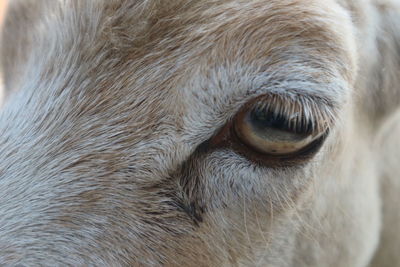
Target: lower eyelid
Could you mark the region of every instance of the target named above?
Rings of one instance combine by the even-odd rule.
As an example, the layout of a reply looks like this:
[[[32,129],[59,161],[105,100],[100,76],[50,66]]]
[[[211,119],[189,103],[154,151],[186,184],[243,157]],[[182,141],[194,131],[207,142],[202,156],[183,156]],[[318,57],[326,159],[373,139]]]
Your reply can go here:
[[[230,144],[230,148],[236,152],[244,156],[250,160],[258,164],[269,167],[285,167],[303,164],[307,162],[318,152],[325,140],[328,135],[328,131],[314,140],[310,143],[300,148],[296,151],[292,153],[284,154],[277,153],[275,154],[269,154],[258,151],[251,147],[247,145],[242,143],[234,132],[231,137],[233,140]]]
[[[205,152],[209,152],[222,149],[229,149],[257,165],[264,167],[273,168],[292,167],[301,165],[306,163],[319,151],[328,135],[330,131],[327,131],[320,136],[308,146],[292,155],[267,155],[254,150],[247,145],[242,143],[234,131],[233,132],[232,122],[230,122],[220,130],[218,134],[202,145],[202,150]]]

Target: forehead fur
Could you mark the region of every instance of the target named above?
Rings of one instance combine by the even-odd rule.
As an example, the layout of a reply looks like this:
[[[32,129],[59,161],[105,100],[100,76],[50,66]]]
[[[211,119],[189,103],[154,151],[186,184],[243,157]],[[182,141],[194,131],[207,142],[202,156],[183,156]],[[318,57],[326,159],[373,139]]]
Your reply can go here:
[[[169,1],[167,6],[164,1],[85,1],[67,0],[56,2],[43,2],[48,11],[32,30],[36,42],[24,67],[24,76],[29,82],[19,91],[32,96],[24,100],[34,102],[21,112],[37,117],[36,130],[68,141],[63,150],[74,148],[72,144],[103,136],[102,140],[116,142],[122,146],[114,146],[104,143],[112,154],[128,145],[139,155],[142,148],[150,158],[179,151],[178,155],[165,157],[177,162],[186,157],[194,147],[207,138],[231,116],[246,101],[257,94],[258,89],[263,88],[265,94],[270,88],[264,84],[275,84],[276,90],[300,87],[310,93],[326,96],[333,103],[343,101],[344,91],[335,79],[339,76],[351,83],[354,70],[353,45],[348,39],[351,34],[346,13],[333,1],[280,0],[276,1],[233,1],[227,0]],[[90,135],[82,139],[79,131],[69,130],[70,134],[58,134],[69,120],[76,130],[91,127]],[[175,149],[180,140],[190,140],[186,148]],[[158,140],[158,147],[150,150],[145,147],[152,140]],[[176,164],[166,163],[159,166],[172,169]],[[47,110],[59,111],[48,115]]]
[[[61,47],[68,56],[80,63],[99,65],[113,60],[112,68],[129,70],[135,77],[148,74],[146,67],[163,67],[163,77],[157,75],[157,79],[164,78],[171,80],[176,76],[172,70],[179,70],[180,77],[183,70],[194,69],[194,62],[203,64],[202,68],[218,64],[222,65],[238,63],[260,65],[282,65],[288,62],[290,56],[295,56],[294,60],[307,61],[317,64],[313,58],[325,59],[337,63],[336,67],[344,74],[351,75],[343,64],[348,63],[354,64],[351,51],[353,45],[346,37],[351,29],[348,28],[346,14],[332,1],[273,1],[169,1],[167,6],[163,1],[120,1],[114,0],[102,2],[60,1],[60,6],[52,11],[44,21],[37,26],[38,30],[51,31],[42,43],[48,47],[50,43]],[[301,49],[305,49],[308,58],[298,58]],[[57,33],[56,27],[63,27],[63,33]],[[320,63],[320,68],[326,64]]]
[[[36,45],[37,52],[32,53],[31,64],[45,63],[40,79],[49,80],[63,73],[75,84],[69,91],[84,95],[89,94],[110,93],[109,87],[113,87],[112,93],[126,97],[144,94],[151,98],[167,91],[176,98],[183,93],[192,94],[194,89],[183,84],[197,74],[207,80],[210,71],[224,68],[228,74],[223,74],[227,80],[239,75],[241,71],[266,74],[290,69],[298,75],[301,70],[304,75],[322,81],[327,76],[339,73],[352,82],[355,62],[352,43],[347,39],[351,34],[346,14],[332,1],[264,1],[169,1],[167,6],[163,1],[60,1],[58,7],[51,6],[51,11],[36,27],[35,34],[42,38]],[[65,86],[45,86],[50,90],[64,90]],[[216,90],[206,92],[207,98],[222,96],[212,95]],[[47,51],[47,59],[43,59],[43,50]],[[307,73],[306,64],[311,70]],[[286,73],[279,76],[289,76]]]

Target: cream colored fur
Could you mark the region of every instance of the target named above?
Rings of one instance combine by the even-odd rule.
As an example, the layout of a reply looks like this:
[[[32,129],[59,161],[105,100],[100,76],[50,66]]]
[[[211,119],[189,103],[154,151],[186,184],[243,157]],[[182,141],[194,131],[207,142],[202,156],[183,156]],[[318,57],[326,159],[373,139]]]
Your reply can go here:
[[[11,0],[2,39],[2,62],[7,93],[0,117],[0,266],[336,266],[400,266],[399,198],[400,124],[400,18],[399,1],[349,0],[55,0]],[[267,94],[296,98],[300,95],[316,102],[303,108],[313,116],[328,111],[331,117],[329,136],[318,153],[305,164],[279,168],[257,164],[228,148],[211,149],[210,141],[250,99]]]

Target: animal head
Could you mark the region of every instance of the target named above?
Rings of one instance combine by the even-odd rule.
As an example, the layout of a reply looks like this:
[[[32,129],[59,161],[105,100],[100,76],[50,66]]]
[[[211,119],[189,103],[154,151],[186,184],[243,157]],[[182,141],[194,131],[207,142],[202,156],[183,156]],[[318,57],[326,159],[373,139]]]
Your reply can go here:
[[[320,197],[352,175],[364,177],[353,169],[357,164],[355,153],[349,146],[358,147],[370,134],[352,133],[355,129],[367,129],[372,122],[357,119],[357,112],[363,109],[356,98],[365,94],[356,90],[360,53],[358,35],[365,25],[357,25],[352,21],[353,8],[333,0],[259,0],[123,1],[119,0],[77,1],[18,0],[11,3],[3,34],[3,61],[5,82],[9,95],[0,115],[0,259],[1,264],[140,265],[184,265],[215,266],[235,264],[285,266],[306,260],[300,251],[304,244],[317,244],[317,237],[304,235],[308,217],[325,209],[329,200]]]

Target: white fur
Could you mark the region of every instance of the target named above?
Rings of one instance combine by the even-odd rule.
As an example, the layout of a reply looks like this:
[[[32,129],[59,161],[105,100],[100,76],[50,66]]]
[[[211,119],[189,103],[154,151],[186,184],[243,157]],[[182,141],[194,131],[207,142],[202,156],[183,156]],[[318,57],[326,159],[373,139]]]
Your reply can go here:
[[[253,0],[168,0],[102,0],[84,1],[16,0],[11,4],[3,35],[2,59],[4,68],[7,100],[0,113],[0,265],[60,266],[233,266],[394,266],[400,262],[394,248],[399,245],[400,235],[394,230],[398,222],[398,151],[399,116],[394,115],[399,106],[400,36],[395,30],[400,21],[396,16],[398,1],[347,0]],[[274,106],[287,115],[300,108],[303,117],[313,121],[318,129],[329,128],[329,135],[319,152],[305,163],[279,167],[257,164],[228,146],[214,148],[211,142],[250,100],[271,95],[297,104]]]

